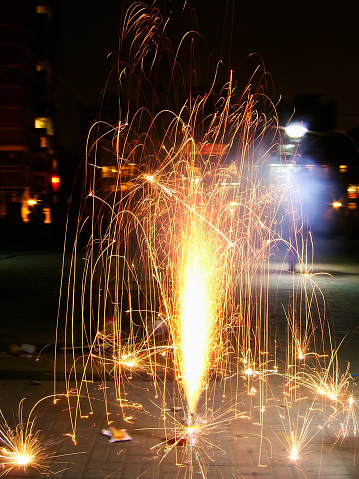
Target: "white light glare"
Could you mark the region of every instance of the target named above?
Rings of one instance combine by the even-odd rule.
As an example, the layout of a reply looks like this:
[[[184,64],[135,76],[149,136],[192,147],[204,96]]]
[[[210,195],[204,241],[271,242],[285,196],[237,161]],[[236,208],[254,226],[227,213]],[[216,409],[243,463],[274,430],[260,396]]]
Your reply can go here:
[[[295,123],[288,125],[285,129],[285,131],[289,137],[294,138],[298,138],[302,137],[307,133],[308,129],[301,124],[299,123]]]

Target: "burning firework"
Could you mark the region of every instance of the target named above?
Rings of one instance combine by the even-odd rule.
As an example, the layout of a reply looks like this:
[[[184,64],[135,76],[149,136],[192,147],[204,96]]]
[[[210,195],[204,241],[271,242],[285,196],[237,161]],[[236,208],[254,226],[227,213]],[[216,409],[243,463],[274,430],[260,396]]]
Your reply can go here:
[[[202,477],[206,474],[198,452],[203,449],[205,432],[224,421],[216,419],[215,398],[232,396],[226,421],[247,415],[260,427],[260,457],[265,436],[266,412],[278,399],[272,388],[272,377],[280,377],[286,415],[279,414],[291,459],[295,462],[306,444],[316,436],[312,419],[314,409],[323,416],[322,425],[333,423],[338,417],[338,408],[328,416],[325,407],[312,407],[319,396],[339,404],[344,420],[340,429],[347,434],[350,427],[356,428],[352,393],[349,388],[349,373],[340,376],[326,313],[324,296],[310,273],[310,246],[313,239],[304,237],[298,204],[290,180],[280,183],[266,176],[271,154],[281,141],[274,105],[264,95],[261,87],[254,91],[248,87],[240,95],[235,89],[232,71],[221,89],[215,87],[216,77],[208,91],[190,94],[179,104],[151,115],[150,108],[141,108],[141,100],[149,101],[141,86],[150,84],[154,93],[164,59],[170,62],[171,79],[168,94],[177,99],[188,88],[176,82],[179,76],[177,58],[173,59],[165,33],[165,23],[157,8],[136,4],[128,10],[120,37],[120,55],[129,54],[118,66],[121,88],[131,107],[120,105],[118,126],[112,128],[101,122],[94,126],[96,147],[88,151],[86,192],[69,278],[65,347],[71,354],[65,354],[66,385],[70,396],[77,398],[69,407],[74,435],[83,397],[89,396],[88,379],[98,375],[106,389],[111,378],[126,421],[126,407],[135,407],[125,396],[134,374],[144,374],[151,382],[152,399],[163,417],[167,438],[162,444],[167,456],[169,447],[184,445],[199,464]],[[271,321],[272,298],[269,293],[270,257],[281,244],[298,257],[300,275],[290,275],[288,305],[283,305],[284,315],[278,322]],[[76,296],[76,257],[85,233],[87,234],[80,298]],[[294,420],[298,404],[307,404],[308,389],[316,395],[298,422]],[[169,401],[184,412],[181,420],[170,418],[166,412]]]
[[[23,401],[19,406],[18,418],[20,420],[14,429],[9,426],[1,411],[0,421],[1,419],[0,433],[0,440],[2,444],[0,451],[0,456],[2,469],[1,476],[6,475],[19,468],[25,470],[33,468],[42,473],[50,471],[48,466],[46,465],[51,457],[49,453],[49,447],[45,445],[43,436],[40,431],[35,430],[34,421],[23,421]]]

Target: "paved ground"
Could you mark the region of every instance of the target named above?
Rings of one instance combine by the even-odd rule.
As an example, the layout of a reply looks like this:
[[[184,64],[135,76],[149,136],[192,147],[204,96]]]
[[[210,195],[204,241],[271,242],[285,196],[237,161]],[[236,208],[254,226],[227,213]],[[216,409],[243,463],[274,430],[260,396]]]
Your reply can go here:
[[[55,477],[67,479],[100,479],[111,478],[134,479],[153,479],[201,477],[202,472],[209,479],[235,477],[249,479],[290,479],[305,478],[340,479],[359,478],[359,465],[355,465],[358,444],[352,430],[356,428],[356,417],[346,405],[344,413],[339,403],[320,398],[308,389],[299,402],[289,402],[283,393],[283,376],[271,372],[264,381],[255,380],[249,385],[248,379],[233,377],[222,383],[211,382],[207,394],[207,408],[198,409],[202,420],[202,431],[196,448],[164,445],[163,440],[166,434],[162,417],[164,410],[168,408],[167,435],[171,435],[174,424],[180,431],[183,411],[173,412],[172,405],[178,405],[176,388],[171,379],[167,381],[167,401],[164,408],[161,394],[155,391],[150,377],[141,374],[126,382],[123,392],[127,406],[123,411],[132,418],[125,422],[115,394],[114,381],[106,383],[106,390],[109,418],[116,428],[126,428],[133,441],[109,444],[107,438],[101,435],[101,429],[107,427],[103,383],[97,381],[84,383],[87,392],[81,400],[80,416],[77,422],[77,446],[70,437],[72,431],[69,410],[76,411],[76,398],[61,395],[66,389],[60,369],[56,386],[57,401],[54,405],[53,354],[49,346],[40,357],[14,357],[6,352],[10,343],[36,343],[38,349],[52,341],[57,309],[58,283],[61,266],[61,253],[45,254],[3,254],[0,262],[1,288],[6,294],[2,309],[2,324],[4,328],[0,338],[0,407],[8,422],[13,426],[19,402],[24,397],[24,417],[39,400],[32,414],[36,419],[35,427],[43,431],[45,442],[56,457],[49,460],[51,470],[58,473]],[[340,351],[340,361],[350,361],[352,374],[359,373],[359,361],[357,335],[359,304],[359,272],[358,253],[350,256],[340,242],[332,243],[332,250],[327,241],[320,249],[321,263],[316,262],[309,278],[324,295],[328,315],[339,339],[347,333],[351,332]],[[281,259],[278,255],[273,262],[270,286],[284,305],[292,288],[292,276],[285,273],[275,275],[275,270],[281,268]],[[296,461],[290,461],[288,449],[292,438],[301,435],[303,448]],[[338,437],[338,432],[348,427],[351,431],[347,438]],[[12,471],[9,477],[23,477],[23,470]],[[36,471],[28,468],[27,477],[41,477]],[[280,324],[283,319],[279,312],[275,320]],[[303,275],[297,275],[296,281],[303,281]],[[251,394],[251,387],[257,388],[257,394]],[[358,398],[355,384],[350,384]],[[357,244],[351,243],[354,253]],[[322,271],[332,275],[316,274]],[[200,461],[194,456],[198,453],[201,457]],[[200,470],[199,464],[203,464],[204,472]]]
[[[127,424],[115,413],[112,417],[116,428],[126,428],[133,441],[109,444],[107,438],[101,435],[101,429],[107,427],[100,383],[94,383],[90,388],[92,403],[90,416],[90,406],[84,401],[82,416],[78,421],[76,447],[68,435],[72,432],[65,397],[53,406],[52,398],[42,399],[53,392],[52,382],[42,382],[37,385],[30,385],[24,381],[10,380],[0,382],[0,399],[8,412],[21,398],[26,397],[24,408],[25,412],[34,405],[36,399],[43,400],[35,407],[36,427],[45,432],[45,443],[49,443],[48,452],[54,451],[56,456],[50,463],[51,470],[58,473],[55,477],[71,479],[139,478],[174,478],[201,477],[195,456],[196,450],[188,447],[172,447],[166,451],[162,444],[165,434],[160,412],[160,404],[156,404],[155,395],[151,388],[150,381],[139,380],[127,389],[128,398],[143,405],[141,410],[128,408],[127,413],[131,413],[132,419]],[[260,412],[255,398],[242,393],[238,410],[243,414],[233,420],[233,406],[218,395],[214,401],[214,416],[208,422],[219,423],[198,440],[198,447],[206,477],[210,479],[235,477],[249,479],[258,478],[263,479],[276,478],[280,479],[309,478],[346,479],[359,477],[359,467],[356,463],[357,440],[351,436],[341,441],[336,441],[335,428],[323,427],[322,414],[313,413],[308,420],[308,437],[304,442],[305,447],[300,453],[300,459],[294,462],[290,460],[286,442],[290,433],[287,427],[286,413],[282,398],[275,396],[271,399],[264,415],[263,432],[258,422]],[[300,411],[290,410],[292,419],[296,424],[301,412],[312,407],[321,408],[321,402],[300,403]],[[110,387],[108,395],[108,403],[115,402],[114,393]],[[41,477],[38,473],[29,469],[26,477]],[[180,420],[182,411],[176,413],[168,412],[169,416],[178,415]],[[170,431],[172,423],[170,418],[166,424]],[[22,475],[18,471],[10,477]],[[191,455],[194,465],[190,467]],[[5,403],[11,398],[11,405]]]

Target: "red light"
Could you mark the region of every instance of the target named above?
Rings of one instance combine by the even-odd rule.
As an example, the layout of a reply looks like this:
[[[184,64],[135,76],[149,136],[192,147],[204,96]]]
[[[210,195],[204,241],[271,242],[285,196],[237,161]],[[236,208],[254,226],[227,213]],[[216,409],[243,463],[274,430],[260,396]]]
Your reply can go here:
[[[56,175],[53,175],[51,178],[52,187],[55,192],[59,190],[60,182],[60,177]]]
[[[202,150],[202,154],[205,155],[209,155],[216,156],[223,155],[228,147],[228,145],[227,144],[213,143],[207,143],[203,145]]]

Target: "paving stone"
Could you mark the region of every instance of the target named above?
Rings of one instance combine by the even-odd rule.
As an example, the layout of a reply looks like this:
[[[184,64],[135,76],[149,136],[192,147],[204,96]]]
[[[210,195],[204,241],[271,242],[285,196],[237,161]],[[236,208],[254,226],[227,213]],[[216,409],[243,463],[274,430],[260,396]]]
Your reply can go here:
[[[122,468],[115,469],[109,469],[105,467],[103,467],[99,469],[87,469],[83,474],[81,479],[104,479],[108,477],[121,477],[122,475]],[[69,476],[69,477],[65,479],[79,479],[78,477],[74,476]],[[132,477],[136,478],[138,476],[127,476],[128,478]],[[122,477],[126,477],[126,474],[125,476]]]
[[[323,460],[320,467],[319,472],[320,470],[320,474],[339,475],[348,475],[349,471],[346,466],[344,466],[340,464],[330,465],[326,464],[325,460]]]

